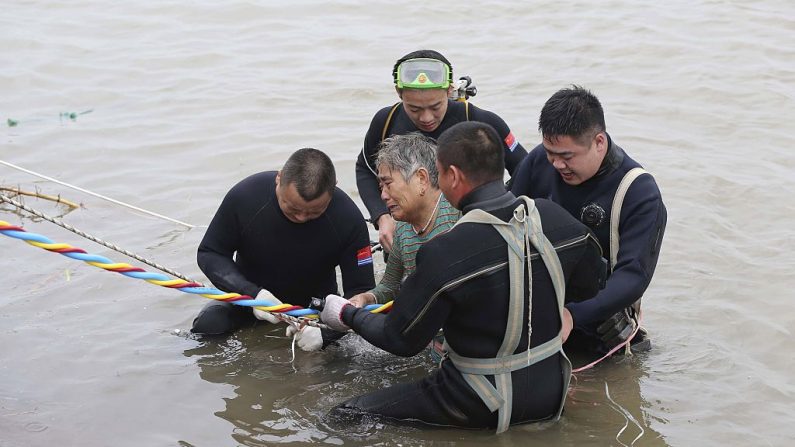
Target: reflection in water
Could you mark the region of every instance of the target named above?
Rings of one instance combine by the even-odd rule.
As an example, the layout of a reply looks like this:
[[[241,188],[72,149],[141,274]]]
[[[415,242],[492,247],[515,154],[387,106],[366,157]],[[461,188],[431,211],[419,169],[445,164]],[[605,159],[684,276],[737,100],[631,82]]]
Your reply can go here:
[[[374,348],[357,336],[349,336],[323,352],[307,353],[299,350],[292,363],[291,340],[283,336],[283,324],[271,328],[257,327],[244,329],[229,337],[201,337],[199,346],[185,351],[183,355],[195,358],[201,378],[209,382],[233,385],[235,396],[226,399],[226,408],[215,415],[235,425],[231,436],[237,443],[255,446],[279,443],[320,443],[336,445],[372,445],[381,442],[392,444],[417,445],[455,440],[474,443],[489,442],[504,445],[524,445],[528,442],[545,442],[551,445],[577,444],[589,439],[604,445],[634,445],[653,446],[667,445],[661,435],[651,428],[651,424],[667,422],[650,416],[651,404],[641,396],[641,381],[649,379],[644,364],[645,354],[605,361],[595,368],[578,374],[573,380],[562,422],[516,426],[497,438],[488,430],[471,431],[406,424],[394,425],[375,418],[332,419],[327,416],[333,407],[354,396],[402,382],[415,380],[427,374],[434,366],[425,354],[408,359],[397,357]],[[606,396],[606,385],[613,402]]]
[[[316,353],[296,352],[295,361],[291,363],[290,340],[283,335],[284,325],[271,328],[256,327],[242,330],[229,337],[202,337],[200,346],[183,352],[186,357],[196,357],[202,379],[213,382],[234,385],[235,397],[226,399],[226,409],[215,414],[235,425],[232,438],[243,445],[264,445],[287,442],[318,442],[332,444],[372,444],[372,436],[383,436],[384,424],[373,420],[363,420],[353,426],[328,420],[325,415],[336,405],[353,396],[404,381],[413,380],[427,373],[431,362],[423,357],[403,359],[375,349],[358,337],[348,336],[337,345]],[[423,439],[420,430],[406,428],[389,428],[393,440],[396,431],[404,436],[417,432],[417,440]]]
[[[652,416],[651,403],[644,400],[641,391],[641,381],[648,380],[649,374],[644,362],[647,356],[653,354],[653,349],[651,352],[636,354],[630,357],[616,356],[602,362],[595,367],[576,374],[572,380],[563,421],[564,435],[573,441],[591,437],[602,441],[612,440],[619,445],[663,446],[667,445],[661,434],[657,432],[651,427],[651,423],[663,423],[667,422]],[[584,364],[592,360],[575,353],[572,357],[573,364],[578,365]]]

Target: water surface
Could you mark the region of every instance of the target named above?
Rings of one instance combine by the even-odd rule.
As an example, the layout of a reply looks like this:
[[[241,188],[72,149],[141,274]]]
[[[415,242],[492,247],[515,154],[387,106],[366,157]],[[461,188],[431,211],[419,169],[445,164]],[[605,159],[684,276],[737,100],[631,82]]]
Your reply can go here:
[[[785,1],[731,2],[439,2],[414,5],[379,2],[166,2],[6,2],[0,17],[0,117],[2,124],[1,159],[192,224],[207,225],[227,189],[250,173],[277,168],[297,148],[311,146],[327,151],[337,166],[340,187],[356,198],[354,163],[374,111],[397,100],[389,76],[395,58],[420,47],[437,48],[452,61],[457,74],[472,76],[481,91],[473,103],[501,114],[526,148],[537,144],[536,120],[542,103],[556,90],[572,82],[591,88],[603,102],[610,136],[656,176],[669,211],[668,230],[657,273],[644,301],[645,323],[654,339],[653,351],[578,374],[561,423],[516,427],[496,438],[489,432],[392,426],[371,420],[343,427],[325,417],[329,409],[351,396],[424,375],[433,367],[426,358],[400,359],[374,349],[356,337],[320,354],[297,353],[294,364],[282,329],[242,331],[227,339],[204,340],[183,336],[204,300],[112,274],[5,237],[0,240],[0,446],[84,445],[91,446],[334,444],[339,445],[471,445],[497,442],[503,445],[629,445],[643,431],[635,445],[788,445],[794,437],[795,356],[790,342],[795,326],[792,289],[795,144],[795,6]],[[65,222],[203,281],[194,256],[204,229],[187,229],[1,166],[0,183],[63,196],[84,206],[65,215]],[[0,219],[124,263],[126,257],[3,205]],[[52,214],[64,213],[63,207],[28,198],[25,203]]]

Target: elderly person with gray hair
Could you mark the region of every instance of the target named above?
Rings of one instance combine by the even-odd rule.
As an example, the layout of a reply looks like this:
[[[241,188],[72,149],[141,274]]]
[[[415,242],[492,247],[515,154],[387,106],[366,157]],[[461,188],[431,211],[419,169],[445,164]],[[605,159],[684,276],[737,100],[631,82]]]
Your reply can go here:
[[[392,248],[382,280],[374,289],[354,296],[350,299],[351,303],[359,307],[369,304],[389,302],[397,294],[404,279],[416,270],[416,255],[421,245],[436,236],[450,230],[462,214],[450,204],[439,189],[436,162],[436,145],[434,140],[419,133],[411,133],[393,136],[383,141],[377,158],[378,174],[381,196],[393,218],[397,221]]]

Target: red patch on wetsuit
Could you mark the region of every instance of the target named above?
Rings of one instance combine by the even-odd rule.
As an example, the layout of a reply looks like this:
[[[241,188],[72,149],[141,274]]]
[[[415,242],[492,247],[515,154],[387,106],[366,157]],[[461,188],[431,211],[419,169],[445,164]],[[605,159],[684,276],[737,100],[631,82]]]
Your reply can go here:
[[[511,152],[515,149],[518,144],[518,142],[512,132],[509,131],[509,134],[505,137],[504,142]]]
[[[357,251],[357,265],[360,266],[371,264],[373,261],[372,256],[372,252],[369,245]]]

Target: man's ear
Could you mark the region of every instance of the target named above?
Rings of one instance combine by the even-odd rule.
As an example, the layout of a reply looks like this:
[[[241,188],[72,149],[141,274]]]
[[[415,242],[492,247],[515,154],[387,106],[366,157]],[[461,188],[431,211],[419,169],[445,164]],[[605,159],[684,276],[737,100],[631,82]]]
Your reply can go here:
[[[462,170],[455,165],[450,165],[449,168],[451,170],[453,178],[451,186],[455,189],[459,188],[464,185],[465,180],[466,182],[466,177]]]
[[[608,146],[608,140],[606,135],[604,132],[600,132],[595,136],[596,144],[596,148],[598,153],[602,154],[606,153]]]
[[[402,100],[402,89],[401,89],[396,86],[395,89],[396,92],[399,98]]]

